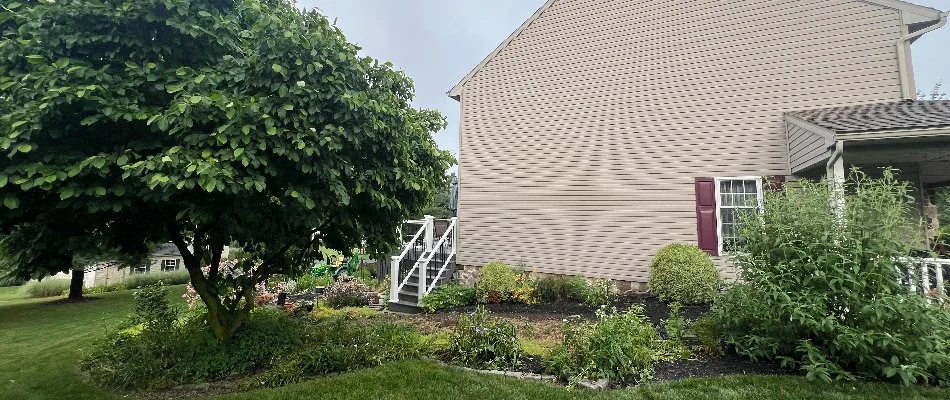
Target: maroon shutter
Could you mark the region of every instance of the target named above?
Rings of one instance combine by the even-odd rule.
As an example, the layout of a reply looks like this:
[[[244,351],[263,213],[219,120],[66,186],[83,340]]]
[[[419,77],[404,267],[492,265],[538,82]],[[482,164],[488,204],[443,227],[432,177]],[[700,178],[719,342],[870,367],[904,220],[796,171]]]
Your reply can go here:
[[[698,246],[707,253],[714,256],[718,256],[718,241],[716,207],[715,187],[716,183],[714,178],[702,177],[697,177],[695,180],[695,191],[697,219]]]

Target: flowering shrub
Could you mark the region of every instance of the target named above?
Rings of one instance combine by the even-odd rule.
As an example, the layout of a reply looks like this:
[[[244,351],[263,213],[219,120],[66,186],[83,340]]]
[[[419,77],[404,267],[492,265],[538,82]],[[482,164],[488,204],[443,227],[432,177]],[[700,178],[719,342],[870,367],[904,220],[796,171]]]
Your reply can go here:
[[[250,260],[229,259],[220,261],[218,273],[222,282],[226,283],[222,298],[229,302],[242,302],[244,299],[237,298],[239,293],[234,289],[235,285],[229,284],[244,274],[253,272],[259,265],[259,263],[255,263]],[[189,310],[195,310],[203,307],[204,304],[190,282],[186,288],[186,293],[182,296],[188,305]],[[209,276],[211,266],[205,266],[201,269],[205,276]],[[258,293],[262,287],[259,283],[257,287]],[[255,297],[255,303],[260,301]]]
[[[503,369],[511,369],[517,366],[522,352],[517,339],[517,328],[509,321],[490,317],[484,307],[479,306],[473,314],[461,316],[451,338],[450,354],[453,361],[472,368]]]
[[[522,272],[516,276],[514,289],[512,293],[512,299],[514,302],[526,304],[538,304],[538,298],[534,282],[529,276],[527,272]]]
[[[353,307],[367,306],[376,298],[378,298],[378,294],[371,288],[360,281],[360,279],[343,276],[335,283],[327,288],[324,292],[321,298],[324,304],[332,308]]]
[[[587,305],[596,307],[609,304],[614,298],[616,293],[613,288],[611,280],[607,279],[599,279],[586,285],[586,289],[584,293],[584,303]]]

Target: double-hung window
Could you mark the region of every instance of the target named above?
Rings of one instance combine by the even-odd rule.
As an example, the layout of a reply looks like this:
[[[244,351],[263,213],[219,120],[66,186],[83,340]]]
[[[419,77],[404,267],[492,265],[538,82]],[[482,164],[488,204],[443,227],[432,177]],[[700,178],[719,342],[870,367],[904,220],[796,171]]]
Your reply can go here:
[[[162,265],[161,267],[162,271],[171,271],[178,270],[179,268],[179,260],[177,259],[166,259],[162,260]]]
[[[718,225],[717,229],[719,254],[727,253],[734,250],[740,241],[738,226],[739,221],[743,213],[760,211],[763,206],[763,186],[761,177],[728,177],[715,179],[716,197],[716,209]]]

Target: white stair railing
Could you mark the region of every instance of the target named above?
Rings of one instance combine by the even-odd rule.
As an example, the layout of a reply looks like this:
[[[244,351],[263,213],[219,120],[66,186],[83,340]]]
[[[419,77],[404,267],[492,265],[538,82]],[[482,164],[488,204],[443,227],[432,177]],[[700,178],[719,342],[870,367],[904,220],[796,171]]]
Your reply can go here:
[[[410,241],[406,244],[400,255],[392,257],[390,274],[391,278],[390,302],[399,302],[399,293],[408,283],[414,273],[417,275],[418,283],[417,302],[434,289],[457,254],[457,227],[458,221],[456,217],[452,218],[446,230],[436,242],[434,238],[434,217],[426,215],[423,221],[407,221],[407,223],[421,223],[422,225]],[[405,276],[400,281],[400,265],[408,253],[416,247],[421,236],[423,240],[421,257],[413,264],[412,268],[405,272]],[[448,252],[442,261],[440,268],[429,285],[428,268],[433,259],[448,244]]]
[[[425,283],[420,286],[420,292],[419,301],[423,297],[428,294],[434,289],[449,265],[454,259],[457,253],[457,217],[453,217],[447,229],[438,242],[434,247],[436,249],[441,249],[445,244],[447,240],[450,240],[450,252],[446,257],[436,275],[432,281],[432,285],[428,285],[427,281],[420,281]],[[426,264],[430,263],[434,255],[434,252],[429,254]]]
[[[427,232],[432,233],[430,226],[433,221],[431,216],[426,216],[426,219],[422,221],[407,221],[407,223],[415,224],[421,222],[422,225],[408,243],[404,243],[404,247],[400,254],[392,256],[390,267],[390,279],[391,283],[390,292],[390,302],[397,302],[399,291],[405,283],[405,279],[400,283],[399,278],[400,266],[402,261],[413,248],[421,236]],[[406,281],[411,274],[407,272]],[[400,226],[400,237],[402,239],[401,230]]]

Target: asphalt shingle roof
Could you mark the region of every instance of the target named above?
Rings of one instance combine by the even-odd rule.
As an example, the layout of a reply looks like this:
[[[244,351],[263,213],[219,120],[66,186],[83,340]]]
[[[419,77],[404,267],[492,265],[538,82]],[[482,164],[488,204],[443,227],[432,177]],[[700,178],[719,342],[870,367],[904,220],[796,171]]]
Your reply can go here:
[[[159,245],[151,254],[151,256],[156,257],[168,257],[170,256],[175,257],[180,256],[180,253],[177,247],[172,243],[164,243]]]
[[[890,130],[932,128],[950,126],[950,100],[921,101],[923,100],[836,107],[794,112],[789,114],[804,120],[839,133],[854,133]]]

